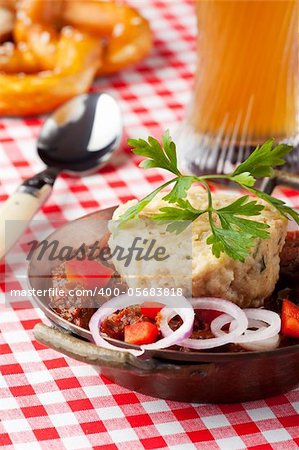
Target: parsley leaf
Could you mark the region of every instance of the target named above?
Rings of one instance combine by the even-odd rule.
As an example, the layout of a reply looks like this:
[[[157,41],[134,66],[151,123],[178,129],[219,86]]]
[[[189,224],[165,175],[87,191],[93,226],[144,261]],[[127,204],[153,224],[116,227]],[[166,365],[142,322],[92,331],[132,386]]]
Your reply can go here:
[[[257,239],[264,239],[269,238],[269,226],[263,222],[250,219],[261,214],[265,207],[247,195],[239,198],[223,208],[215,209],[213,205],[212,193],[207,181],[213,179],[224,179],[237,184],[277,209],[283,216],[295,220],[299,225],[299,214],[281,200],[276,199],[265,193],[255,189],[256,178],[273,176],[273,167],[284,164],[284,157],[291,152],[292,147],[284,144],[275,145],[274,140],[269,140],[254,150],[248,158],[229,175],[221,175],[185,176],[179,170],[175,144],[172,140],[168,130],[162,135],[162,144],[150,136],[147,141],[142,139],[132,139],[128,141],[132,147],[135,154],[147,158],[141,162],[140,166],[144,168],[162,168],[174,174],[175,178],[165,183],[136,204],[130,207],[120,218],[120,226],[127,221],[138,218],[140,213],[164,188],[173,183],[172,189],[163,198],[170,206],[162,207],[158,213],[149,218],[156,220],[164,220],[168,222],[167,231],[178,233],[182,231],[191,223],[204,214],[208,214],[212,234],[207,238],[207,243],[212,246],[212,252],[217,258],[223,253],[238,261],[244,261],[256,243]],[[196,209],[187,198],[187,192],[194,183],[200,183],[206,188],[208,199],[208,205],[205,210]],[[219,218],[216,223],[214,218]]]
[[[162,137],[163,147],[154,137],[148,137],[148,141],[141,139],[136,140],[132,139],[128,140],[128,144],[132,147],[132,151],[137,155],[149,158],[141,162],[139,167],[146,168],[161,168],[173,173],[178,176],[182,176],[177,166],[176,147],[169,134],[169,131],[167,130]]]
[[[159,209],[160,213],[156,214],[151,218],[154,220],[163,220],[169,222],[167,227],[167,231],[174,232],[178,234],[185,229],[194,221],[203,214],[206,213],[206,210],[198,210],[192,207],[192,206],[188,200],[180,199],[177,204],[177,207],[163,207]]]
[[[206,212],[205,210],[201,211],[199,210],[195,212],[185,209],[178,208],[172,207],[163,207],[159,209],[160,213],[156,214],[151,218],[154,220],[158,220],[173,221],[177,220],[184,221],[191,221],[191,222],[195,220],[201,215]]]
[[[248,203],[248,201],[250,197],[247,195],[241,197],[232,203],[227,206],[217,210],[218,213],[231,215],[235,214],[247,216],[255,216],[260,215],[261,211],[265,208],[264,207],[263,205],[258,204],[256,200],[250,201]]]
[[[231,181],[235,182],[243,186],[249,187],[253,187],[255,185],[256,181],[256,179],[248,172],[244,172],[239,174],[234,175],[231,177]]]
[[[218,259],[221,255],[221,253],[225,253],[233,259],[239,261],[244,262],[255,242],[251,235],[245,234],[247,233],[242,234],[238,231],[233,230],[229,229],[225,229],[212,225],[212,235],[209,236],[206,241],[208,245],[212,245],[212,252]]]
[[[264,192],[252,188],[251,191],[257,196],[265,201],[271,205],[280,212],[280,214],[286,218],[292,218],[299,226],[299,215],[297,211],[292,208],[288,206],[287,206],[285,202],[279,199],[275,198]]]
[[[227,206],[215,211],[220,219],[221,224],[224,229],[246,234],[254,238],[261,238],[265,239],[269,237],[269,232],[264,230],[269,229],[269,225],[256,221],[246,219],[240,216],[258,216],[264,208],[264,206],[259,204],[255,201],[246,202],[250,196],[244,196]]]
[[[124,214],[121,215],[119,219],[120,225],[121,226],[126,222],[130,220],[134,220],[138,219],[140,212],[155,198],[157,194],[170,184],[174,182],[174,180],[169,180],[169,181],[165,183],[156,189],[137,203],[133,205],[126,210]]]
[[[283,165],[286,161],[282,158],[291,152],[293,148],[285,144],[280,144],[274,147],[274,140],[272,139],[267,141],[262,145],[257,147],[244,162],[239,165],[231,175],[233,178],[237,175],[248,173],[253,177],[270,177],[274,175],[273,166],[279,166]]]
[[[183,199],[187,196],[187,192],[191,186],[194,182],[194,177],[190,176],[183,176],[185,177],[178,178],[172,190],[164,197],[163,196],[163,200],[167,201],[170,203],[175,203],[181,199]]]

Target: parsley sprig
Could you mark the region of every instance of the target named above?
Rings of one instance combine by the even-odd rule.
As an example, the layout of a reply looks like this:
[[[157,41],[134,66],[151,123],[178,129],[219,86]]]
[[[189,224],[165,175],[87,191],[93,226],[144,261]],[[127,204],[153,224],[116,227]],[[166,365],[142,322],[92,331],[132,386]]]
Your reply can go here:
[[[274,140],[269,140],[254,150],[248,158],[231,173],[227,175],[209,175],[199,176],[183,175],[178,168],[176,146],[167,130],[162,137],[162,143],[151,137],[147,141],[142,139],[132,139],[128,142],[135,154],[146,158],[139,165],[143,168],[162,168],[173,174],[175,177],[163,184],[126,211],[119,219],[121,225],[130,220],[138,218],[142,210],[162,191],[172,184],[172,189],[162,198],[170,204],[161,208],[157,214],[150,217],[154,220],[163,220],[168,222],[167,230],[178,234],[185,229],[188,225],[202,215],[207,213],[212,234],[207,239],[207,244],[211,245],[213,253],[218,259],[223,252],[234,259],[243,262],[249,254],[257,239],[265,239],[269,237],[269,225],[252,219],[252,217],[260,215],[265,207],[247,195],[243,196],[222,208],[214,208],[213,199],[208,181],[221,178],[233,182],[273,206],[284,217],[295,220],[299,225],[299,214],[283,202],[255,188],[256,182],[258,178],[273,176],[274,172],[273,167],[285,164],[284,157],[292,151],[293,147],[283,144],[275,145]],[[208,198],[208,206],[202,210],[194,208],[187,198],[188,189],[195,183],[200,183],[205,187]]]

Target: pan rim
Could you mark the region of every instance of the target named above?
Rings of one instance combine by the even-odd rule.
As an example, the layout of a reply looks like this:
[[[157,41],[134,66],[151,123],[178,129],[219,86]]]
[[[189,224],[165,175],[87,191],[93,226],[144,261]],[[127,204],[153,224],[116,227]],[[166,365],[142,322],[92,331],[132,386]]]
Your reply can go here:
[[[217,352],[201,351],[183,352],[176,350],[163,349],[152,351],[147,351],[144,357],[156,358],[170,362],[176,363],[180,361],[182,362],[197,363],[201,361],[211,362],[230,361],[242,358],[244,359],[279,356],[299,351],[299,343],[294,345],[261,351],[233,352]],[[92,337],[90,331],[76,325],[59,316],[55,311],[50,308],[35,294],[32,297],[34,302],[43,312],[47,318],[55,325],[73,334],[82,339],[92,342]],[[81,221],[101,213],[113,213],[118,206],[114,206],[104,209],[100,209],[77,218],[66,223],[57,229],[50,233],[46,238],[49,239],[56,234],[58,230],[68,227],[70,223]],[[29,288],[33,289],[31,281],[33,277],[31,275],[31,270],[34,259],[34,253],[32,258],[29,263],[27,270],[27,277]],[[139,346],[121,343],[120,351],[126,348],[135,349],[140,349]],[[117,345],[120,342],[111,338],[107,338],[107,341]]]

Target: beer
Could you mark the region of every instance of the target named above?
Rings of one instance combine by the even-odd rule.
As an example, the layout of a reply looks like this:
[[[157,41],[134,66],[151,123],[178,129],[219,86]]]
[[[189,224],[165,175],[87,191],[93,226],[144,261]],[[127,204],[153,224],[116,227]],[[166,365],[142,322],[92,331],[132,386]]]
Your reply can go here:
[[[198,58],[192,106],[188,121],[197,138],[197,150],[194,146],[194,154],[203,150],[203,143],[206,151],[216,146],[215,141],[220,146],[249,147],[261,143],[270,138],[274,138],[278,141],[296,142],[299,132],[298,120],[299,116],[298,35],[298,0],[196,0],[196,11],[198,22]]]

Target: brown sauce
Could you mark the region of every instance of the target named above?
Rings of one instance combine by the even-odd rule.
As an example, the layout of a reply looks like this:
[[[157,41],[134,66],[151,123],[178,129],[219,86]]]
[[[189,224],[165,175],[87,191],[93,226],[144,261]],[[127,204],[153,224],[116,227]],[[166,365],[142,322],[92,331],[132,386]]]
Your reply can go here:
[[[91,297],[77,297],[76,295],[70,296],[68,292],[70,289],[83,288],[80,284],[69,281],[66,277],[64,267],[64,262],[52,272],[53,287],[63,287],[65,293],[63,297],[55,297],[51,298],[50,305],[53,310],[60,316],[66,320],[84,329],[88,329],[88,324],[91,317],[100,305],[109,300],[109,296]],[[299,232],[289,232],[281,256],[281,267],[279,280],[272,296],[265,301],[265,308],[276,312],[280,314],[283,300],[287,298],[299,305],[299,288],[298,284],[299,262]],[[140,321],[155,321],[143,315],[139,306],[132,306],[116,312],[104,320],[101,326],[101,332],[108,337],[123,341],[124,339],[124,327]],[[203,321],[200,316],[199,311],[195,311],[195,319],[191,339],[205,339],[214,337],[210,329],[209,323]],[[236,344],[229,344],[207,351],[212,352],[217,352],[221,351],[232,352],[242,352],[247,350]],[[107,286],[112,288],[119,287],[121,292],[127,287],[116,272]],[[280,347],[298,344],[299,339],[292,339],[281,336],[280,343]],[[182,322],[180,316],[176,316],[169,322],[170,328],[174,331],[181,326]],[[172,349],[188,352],[197,351],[187,348],[173,345]]]

